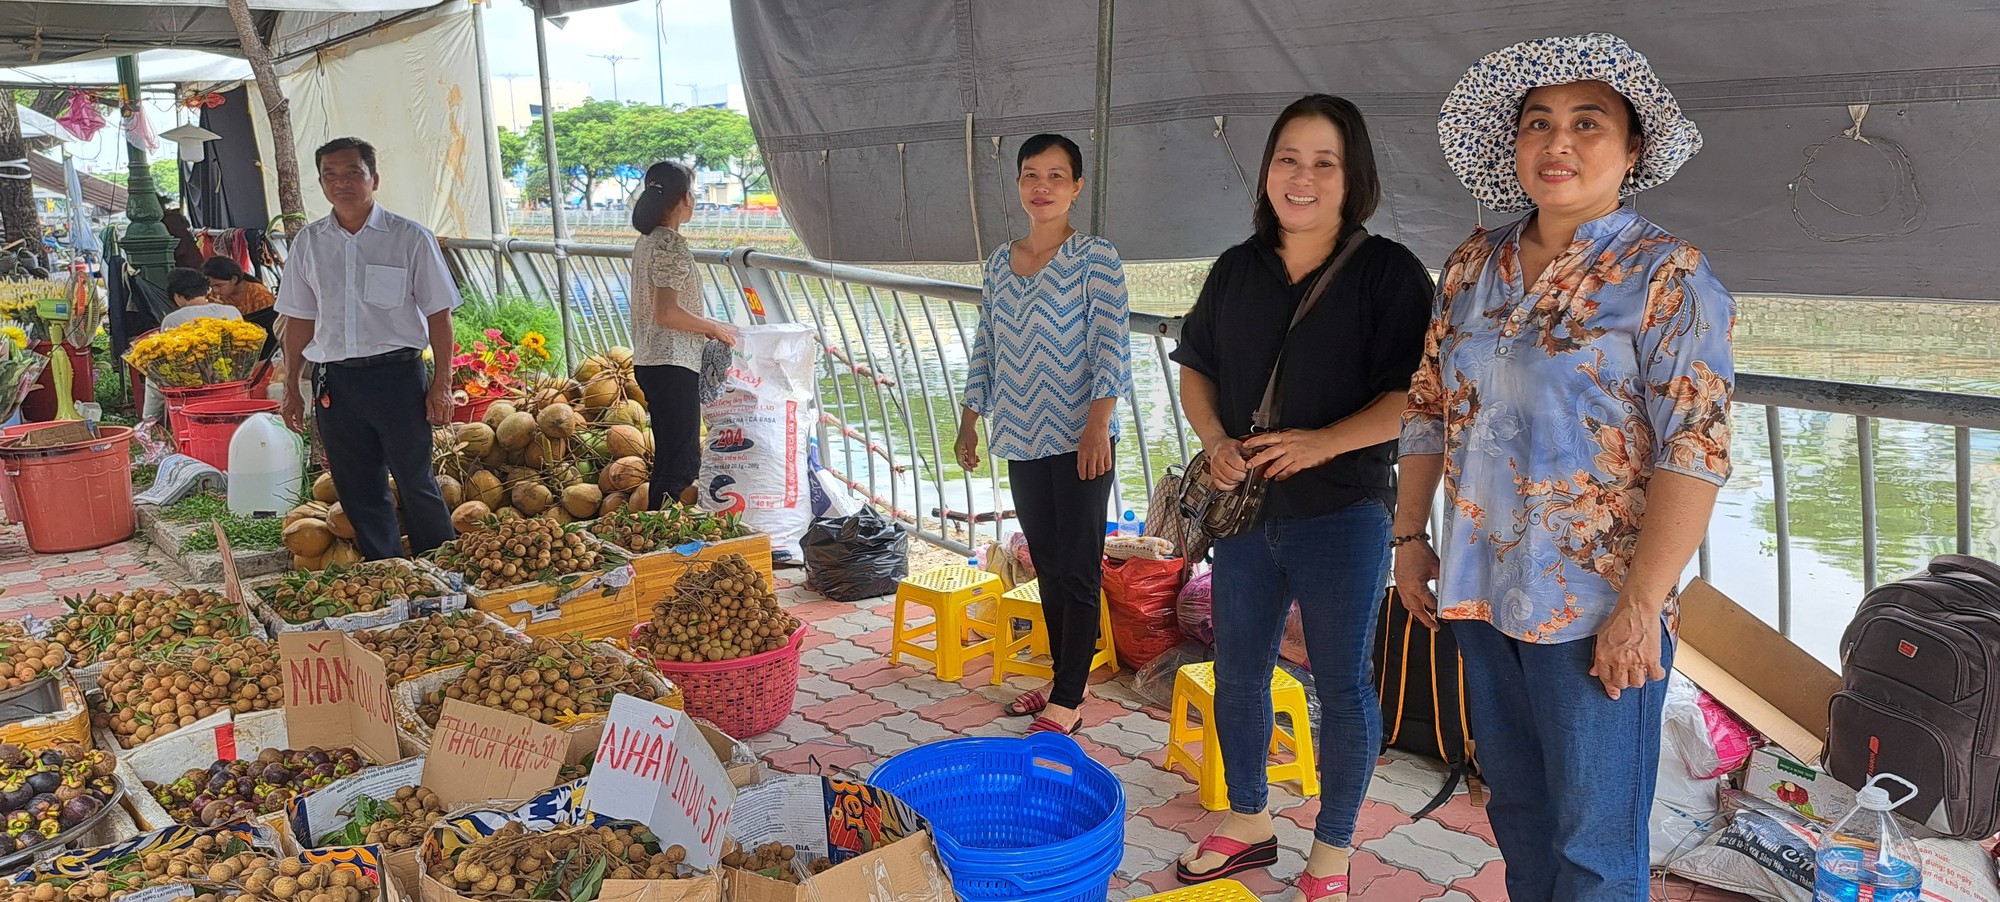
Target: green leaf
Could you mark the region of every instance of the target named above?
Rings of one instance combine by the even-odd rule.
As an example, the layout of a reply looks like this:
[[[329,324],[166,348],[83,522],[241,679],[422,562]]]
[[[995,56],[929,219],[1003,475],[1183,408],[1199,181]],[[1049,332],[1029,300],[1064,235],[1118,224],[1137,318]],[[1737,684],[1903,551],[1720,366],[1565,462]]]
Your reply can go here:
[[[570,902],[592,902],[599,893],[608,865],[608,857],[597,857],[589,871],[570,883],[569,894]]]

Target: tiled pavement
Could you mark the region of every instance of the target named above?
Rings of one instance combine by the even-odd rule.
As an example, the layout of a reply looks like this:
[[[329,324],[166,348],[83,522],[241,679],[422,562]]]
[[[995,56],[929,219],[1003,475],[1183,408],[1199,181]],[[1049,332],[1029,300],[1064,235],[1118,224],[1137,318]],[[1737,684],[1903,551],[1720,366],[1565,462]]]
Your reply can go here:
[[[803,572],[780,570],[781,600],[809,626],[794,713],[776,729],[749,742],[774,770],[794,773],[826,768],[865,776],[883,759],[926,742],[959,736],[1018,734],[1027,724],[1001,715],[1001,706],[1032,682],[989,686],[990,664],[977,662],[960,683],[940,682],[921,661],[890,666],[887,599],[850,604],[829,601],[791,583]],[[1353,899],[1389,902],[1497,902],[1506,898],[1501,863],[1483,814],[1463,792],[1423,822],[1407,816],[1427,800],[1442,777],[1433,763],[1394,751],[1380,761],[1362,811],[1352,869]],[[1147,706],[1131,688],[1131,671],[1096,675],[1078,742],[1086,752],[1121,776],[1128,799],[1125,856],[1113,879],[1112,900],[1128,900],[1175,888],[1172,861],[1222,817],[1202,809],[1190,780],[1161,768],[1166,730],[1163,711]],[[23,611],[46,617],[61,612],[60,597],[89,591],[164,585],[182,579],[174,565],[139,541],[71,555],[32,555],[17,526],[0,527],[0,616]],[[1281,851],[1277,867],[1242,878],[1265,900],[1289,900],[1288,880],[1301,870],[1318,801],[1296,795],[1295,784],[1272,787]],[[1680,902],[1748,899],[1675,879],[1654,882],[1653,899]]]

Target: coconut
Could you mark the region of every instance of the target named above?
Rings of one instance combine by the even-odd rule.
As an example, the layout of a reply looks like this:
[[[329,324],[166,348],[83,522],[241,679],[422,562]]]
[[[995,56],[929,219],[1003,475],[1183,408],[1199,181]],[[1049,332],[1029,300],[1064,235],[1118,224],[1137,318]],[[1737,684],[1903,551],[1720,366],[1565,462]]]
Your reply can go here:
[[[620,346],[615,346],[607,350],[604,356],[619,368],[629,370],[633,364],[633,352],[628,348]]]
[[[464,500],[463,485],[455,478],[445,475],[437,475],[436,480],[440,494],[447,508],[455,508]]]
[[[497,510],[505,501],[505,493],[501,480],[491,471],[482,470],[470,476],[467,485],[469,500],[477,500],[483,503],[490,509]]]
[[[611,406],[601,416],[602,421],[608,424],[627,425],[635,427],[644,427],[647,423],[647,413],[645,407],[637,400],[628,399]]]
[[[545,436],[537,434],[530,441],[520,454],[521,462],[527,467],[534,469],[540,469],[556,458],[551,440]]]
[[[549,517],[553,519],[558,523],[565,525],[576,522],[578,518],[571,514],[559,504],[540,516]]]
[[[605,434],[605,447],[608,454],[614,459],[643,456],[645,449],[644,439],[640,429],[633,425],[619,424],[610,427]]]
[[[311,489],[315,501],[330,505],[338,501],[338,495],[331,473],[325,473],[316,478]]]
[[[325,554],[324,558],[326,566],[341,565],[353,565],[363,563],[363,556],[356,546],[348,541],[337,541]]]
[[[346,540],[351,540],[355,538],[355,533],[349,518],[341,504],[336,503],[331,505],[325,522],[335,537]]]
[[[650,482],[641,482],[632,489],[628,498],[627,505],[630,510],[642,512],[650,509],[651,505],[650,498]]]
[[[315,556],[324,554],[336,539],[325,521],[313,518],[301,518],[286,526],[282,533],[282,541],[285,548],[296,555]]]
[[[494,515],[502,521],[506,521],[520,519],[522,516],[521,512],[510,506],[504,506],[494,510]]]
[[[493,511],[482,501],[472,500],[456,506],[451,516],[452,523],[460,534],[477,532],[484,528],[483,522]]]
[[[572,375],[573,379],[579,383],[587,384],[606,368],[609,361],[599,355],[590,355],[580,362]]]
[[[568,485],[562,492],[562,507],[575,518],[586,518],[596,516],[603,499],[603,493],[597,486],[585,484]]]
[[[455,439],[464,446],[463,453],[467,458],[476,459],[483,457],[492,450],[496,439],[493,428],[482,422],[457,424]]]
[[[303,555],[293,554],[293,565],[294,569],[313,571],[323,569],[326,564],[325,555]]]
[[[545,436],[555,439],[566,439],[584,424],[582,419],[568,403],[556,402],[541,409],[535,416],[537,425]]]
[[[526,447],[537,432],[537,425],[534,417],[524,412],[516,412],[505,419],[495,431],[499,446],[510,451],[517,451]]]
[[[529,481],[515,485],[510,494],[513,506],[524,514],[532,516],[546,511],[554,502],[553,492],[539,482]]]
[[[612,406],[622,399],[621,382],[616,376],[609,373],[600,373],[582,384],[582,402],[585,408],[594,411],[600,411]]]
[[[624,381],[623,390],[628,399],[636,401],[642,405],[646,404],[646,397],[644,391],[640,388],[636,378],[627,377]]]
[[[599,482],[600,488],[607,492],[629,491],[648,479],[648,468],[643,460],[636,456],[620,457],[602,472]]]
[[[508,401],[495,401],[488,409],[481,421],[490,428],[497,431],[500,424],[517,411],[516,405]]]
[[[285,515],[283,519],[283,525],[288,526],[300,519],[310,518],[324,521],[329,511],[329,505],[315,501],[309,501],[299,505]]]
[[[598,516],[606,516],[624,508],[628,497],[626,493],[610,493],[604,495],[597,511]]]

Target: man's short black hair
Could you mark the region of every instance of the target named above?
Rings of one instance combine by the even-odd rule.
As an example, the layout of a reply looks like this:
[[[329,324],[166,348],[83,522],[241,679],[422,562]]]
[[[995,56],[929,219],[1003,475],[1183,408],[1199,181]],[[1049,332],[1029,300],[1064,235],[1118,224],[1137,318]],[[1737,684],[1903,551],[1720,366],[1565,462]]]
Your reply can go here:
[[[174,296],[180,298],[203,298],[209,294],[210,286],[207,276],[200,270],[184,267],[176,267],[169,272],[166,281],[166,288]]]
[[[356,137],[341,137],[328,142],[315,150],[315,168],[317,168],[326,156],[347,150],[356,150],[370,174],[378,174],[376,151],[373,145],[367,141]]]

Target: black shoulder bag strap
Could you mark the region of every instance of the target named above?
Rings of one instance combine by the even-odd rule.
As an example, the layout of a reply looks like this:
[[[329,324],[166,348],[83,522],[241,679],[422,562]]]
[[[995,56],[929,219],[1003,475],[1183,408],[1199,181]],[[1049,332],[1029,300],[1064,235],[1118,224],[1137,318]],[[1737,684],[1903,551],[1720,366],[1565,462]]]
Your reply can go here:
[[[1296,309],[1287,328],[1286,339],[1318,304],[1336,275],[1361,245],[1371,237],[1365,228],[1357,227],[1344,246],[1316,280]],[[1252,418],[1252,432],[1257,433],[1269,431],[1276,423],[1280,405],[1278,388],[1286,347],[1281,343],[1279,354],[1274,361],[1261,402]]]

